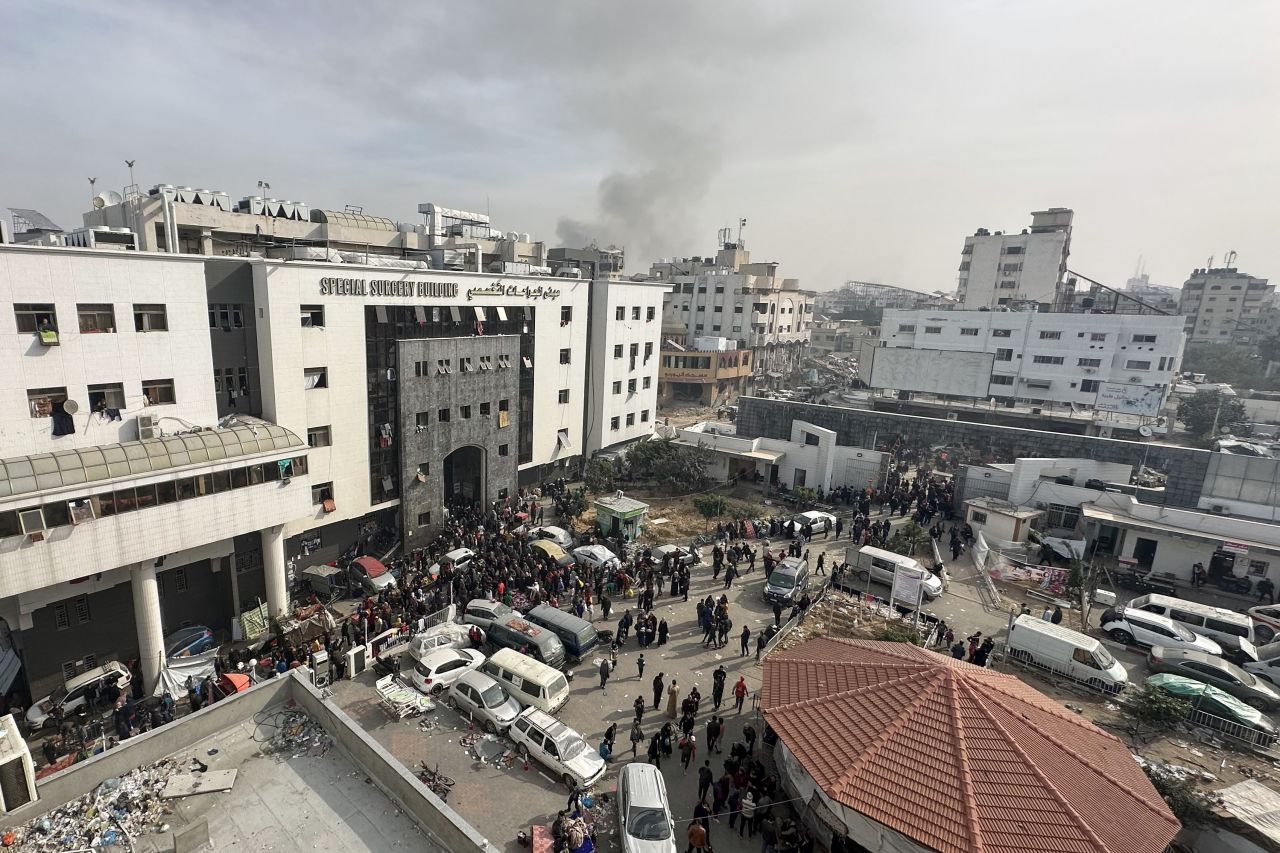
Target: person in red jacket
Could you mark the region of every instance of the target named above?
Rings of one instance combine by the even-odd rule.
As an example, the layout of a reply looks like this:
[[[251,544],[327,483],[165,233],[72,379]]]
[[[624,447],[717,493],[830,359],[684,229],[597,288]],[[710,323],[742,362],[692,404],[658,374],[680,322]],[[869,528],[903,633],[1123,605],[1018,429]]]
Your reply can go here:
[[[733,694],[735,698],[736,712],[741,713],[748,691],[744,677],[740,676],[733,688]]]

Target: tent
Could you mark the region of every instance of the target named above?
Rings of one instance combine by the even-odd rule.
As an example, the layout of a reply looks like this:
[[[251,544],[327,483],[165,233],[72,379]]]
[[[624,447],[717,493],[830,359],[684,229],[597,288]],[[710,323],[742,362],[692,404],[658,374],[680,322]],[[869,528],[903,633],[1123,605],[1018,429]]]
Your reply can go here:
[[[186,683],[189,676],[197,686],[215,674],[214,662],[220,649],[215,648],[193,656],[169,659],[161,672],[152,696],[160,697],[167,691],[176,699],[188,693]]]

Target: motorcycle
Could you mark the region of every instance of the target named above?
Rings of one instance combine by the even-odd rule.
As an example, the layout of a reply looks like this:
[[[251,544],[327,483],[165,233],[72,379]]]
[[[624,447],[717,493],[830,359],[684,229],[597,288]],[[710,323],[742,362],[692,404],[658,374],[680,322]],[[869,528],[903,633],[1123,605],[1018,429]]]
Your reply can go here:
[[[1227,592],[1242,594],[1249,594],[1252,589],[1252,582],[1250,578],[1246,577],[1239,577],[1229,574],[1222,574],[1213,580],[1219,588]]]

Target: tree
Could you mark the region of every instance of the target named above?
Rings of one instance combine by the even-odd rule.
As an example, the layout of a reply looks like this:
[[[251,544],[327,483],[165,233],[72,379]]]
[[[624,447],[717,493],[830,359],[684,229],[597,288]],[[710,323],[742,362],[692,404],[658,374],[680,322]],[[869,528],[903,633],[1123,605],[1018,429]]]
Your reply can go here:
[[[728,502],[724,496],[716,494],[700,494],[693,497],[692,501],[695,507],[704,518],[704,531],[708,530],[710,519],[722,516],[728,507]]]
[[[1139,721],[1161,729],[1167,729],[1186,719],[1191,707],[1190,702],[1175,696],[1154,685],[1144,685],[1140,691],[1133,695],[1130,705],[1133,714]]]
[[[593,459],[587,464],[583,479],[587,489],[593,494],[600,494],[613,491],[616,486],[615,471],[612,463],[604,459]]]
[[[920,646],[924,645],[918,629],[897,621],[887,623],[877,630],[874,635],[875,639],[884,641],[908,643]]]
[[[894,532],[890,539],[888,547],[893,552],[907,556],[914,556],[916,548],[922,541],[928,538],[927,532],[918,524],[914,521],[909,521]]]
[[[1259,357],[1251,347],[1220,344],[1197,344],[1187,346],[1180,370],[1195,373],[1204,373],[1207,381],[1226,383],[1238,388],[1262,389],[1274,387],[1276,381],[1265,378],[1266,357]]]
[[[715,455],[707,448],[676,444],[671,439],[657,439],[635,443],[629,450],[626,457],[629,475],[634,478],[652,480],[672,493],[687,493],[705,488],[709,484],[710,478],[707,472]]]
[[[1085,576],[1084,567],[1082,561],[1078,559],[1071,559],[1069,571],[1066,581],[1066,590],[1073,600],[1079,598],[1080,592],[1085,584]]]
[[[566,514],[569,518],[571,522],[583,513],[587,507],[587,497],[585,488],[581,487],[566,493],[563,499],[563,506]]]
[[[817,494],[814,490],[804,486],[800,486],[792,489],[792,496],[796,503],[798,509],[803,510],[817,502],[818,498]]]
[[[1193,435],[1210,441],[1220,434],[1229,432],[1247,436],[1249,418],[1243,402],[1237,397],[1225,395],[1218,391],[1196,393],[1180,401],[1177,408],[1177,419],[1182,422]]]

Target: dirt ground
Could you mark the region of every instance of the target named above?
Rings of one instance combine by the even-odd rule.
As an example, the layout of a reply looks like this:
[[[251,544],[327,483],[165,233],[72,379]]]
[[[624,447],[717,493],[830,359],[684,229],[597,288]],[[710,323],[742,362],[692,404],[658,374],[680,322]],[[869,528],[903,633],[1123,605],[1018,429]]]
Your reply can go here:
[[[670,497],[649,494],[636,490],[626,490],[627,496],[650,504],[647,523],[638,540],[645,544],[687,543],[689,539],[705,532],[714,532],[717,519],[707,521],[694,506],[692,496]],[[748,486],[739,486],[733,489],[720,492],[730,501],[731,507],[736,510],[740,504],[747,517],[758,518],[791,511],[785,505],[766,503],[758,490]],[[595,527],[596,515],[594,508],[590,508],[578,519],[577,529]],[[736,515],[730,515],[721,520],[740,517]]]
[[[663,419],[669,419],[672,426],[685,427],[702,421],[717,420],[715,408],[703,406],[689,402],[674,401],[659,405],[657,415]]]
[[[993,669],[1011,674],[1117,737],[1135,753],[1151,763],[1170,765],[1178,774],[1194,777],[1204,791],[1218,790],[1248,778],[1280,787],[1280,761],[1226,744],[1220,736],[1208,729],[1188,726],[1162,733],[1139,730],[1134,719],[1113,699],[1050,677],[1045,674],[1001,663],[992,663]],[[816,636],[870,639],[887,623],[881,618],[861,615],[854,600],[844,594],[830,593],[814,606],[805,620],[779,643],[779,648],[788,648]]]

